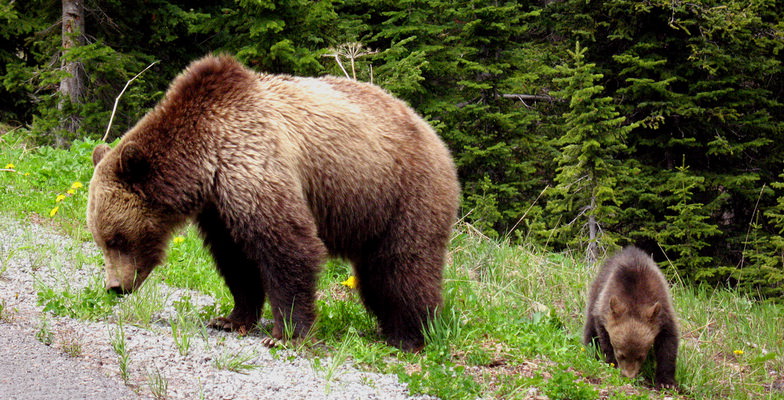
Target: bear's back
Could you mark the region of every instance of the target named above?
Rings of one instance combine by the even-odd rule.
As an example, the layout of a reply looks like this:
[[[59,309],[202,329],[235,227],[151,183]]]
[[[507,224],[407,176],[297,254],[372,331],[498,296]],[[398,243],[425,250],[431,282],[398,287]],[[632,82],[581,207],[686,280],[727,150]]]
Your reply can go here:
[[[638,248],[631,246],[625,248],[619,253],[607,260],[603,265],[591,289],[590,300],[594,315],[604,314],[609,307],[609,299],[615,296],[628,307],[630,313],[637,315],[638,311],[659,302],[667,314],[672,314],[672,309],[669,291],[669,286],[664,276],[652,258]]]
[[[306,78],[260,74],[256,103],[262,110],[275,110],[262,125],[275,127],[264,132],[274,132],[279,150],[274,157],[284,172],[297,174],[291,178],[297,182],[319,228],[319,234],[330,249],[339,254],[351,253],[350,248],[382,233],[392,218],[411,200],[426,202],[433,213],[454,215],[459,203],[459,187],[455,167],[447,147],[430,126],[407,105],[374,85],[336,77]],[[351,232],[352,227],[362,227],[361,231]],[[269,145],[262,143],[262,151]]]

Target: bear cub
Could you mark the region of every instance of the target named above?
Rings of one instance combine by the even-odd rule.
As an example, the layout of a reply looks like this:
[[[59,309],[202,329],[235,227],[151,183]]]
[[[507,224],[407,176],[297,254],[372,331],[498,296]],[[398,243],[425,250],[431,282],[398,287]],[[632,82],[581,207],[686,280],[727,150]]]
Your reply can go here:
[[[607,362],[618,366],[625,377],[635,378],[652,348],[656,363],[655,382],[656,387],[676,388],[675,372],[679,339],[675,313],[672,304],[667,282],[654,260],[637,247],[629,246],[606,261],[601,268],[589,291],[583,341],[587,345],[596,340]]]

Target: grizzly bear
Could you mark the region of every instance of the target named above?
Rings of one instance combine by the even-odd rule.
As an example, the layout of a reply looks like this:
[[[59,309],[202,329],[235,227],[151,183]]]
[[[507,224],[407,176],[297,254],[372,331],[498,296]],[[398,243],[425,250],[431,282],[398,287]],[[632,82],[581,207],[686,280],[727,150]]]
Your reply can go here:
[[[87,222],[95,241],[104,253],[107,290],[123,293],[134,291],[161,261],[172,232],[189,220],[195,223],[235,301],[231,315],[209,322],[213,328],[246,332],[259,320],[265,300],[270,303],[274,319],[272,337],[284,340],[284,321],[292,330],[291,337],[305,337],[314,322],[317,270],[329,255],[352,262],[364,306],[376,316],[386,342],[412,352],[423,347],[423,326],[441,305],[442,272],[450,234],[457,215],[460,191],[455,167],[447,147],[428,124],[408,106],[374,85],[334,77],[306,78],[256,73],[229,56],[208,56],[193,63],[173,81],[161,102],[128,131],[113,149],[102,143],[93,152],[94,173],[90,183]]]
[[[584,330],[584,342],[587,346],[596,339],[607,362],[618,366],[625,377],[636,378],[651,349],[655,357],[656,368],[655,383],[657,387],[675,388],[676,384],[675,373],[679,339],[675,313],[671,301],[667,282],[654,260],[638,248],[630,245],[604,263],[590,289],[587,306],[587,318]]]

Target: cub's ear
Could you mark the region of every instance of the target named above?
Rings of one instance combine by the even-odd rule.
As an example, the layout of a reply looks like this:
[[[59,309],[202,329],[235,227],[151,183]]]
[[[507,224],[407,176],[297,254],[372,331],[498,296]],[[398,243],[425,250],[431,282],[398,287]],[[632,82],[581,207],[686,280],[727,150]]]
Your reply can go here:
[[[146,178],[150,171],[150,162],[143,150],[137,144],[130,142],[123,145],[120,150],[120,156],[119,175],[125,180],[130,183],[139,182]]]
[[[625,303],[624,305],[616,295],[612,295],[609,300],[610,309],[612,313],[613,317],[618,317],[624,314],[627,310]]]
[[[101,144],[97,146],[96,146],[93,151],[92,156],[93,165],[96,166],[104,157],[111,149],[110,148],[107,144]]]
[[[658,302],[646,310],[645,317],[649,320],[653,320],[657,318],[660,315],[662,308],[661,304]]]

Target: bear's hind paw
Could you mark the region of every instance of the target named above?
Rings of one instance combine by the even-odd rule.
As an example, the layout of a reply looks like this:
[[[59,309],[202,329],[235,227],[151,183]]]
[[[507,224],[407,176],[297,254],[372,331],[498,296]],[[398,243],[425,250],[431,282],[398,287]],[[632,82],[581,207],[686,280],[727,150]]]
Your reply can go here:
[[[261,338],[261,344],[268,348],[273,348],[280,347],[282,343],[281,340],[270,337],[269,336]]]

